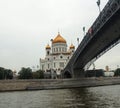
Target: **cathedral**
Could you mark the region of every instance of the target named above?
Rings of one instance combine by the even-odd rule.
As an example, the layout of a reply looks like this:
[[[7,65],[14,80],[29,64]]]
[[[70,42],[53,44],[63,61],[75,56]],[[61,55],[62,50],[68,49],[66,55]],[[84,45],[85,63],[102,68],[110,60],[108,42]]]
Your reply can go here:
[[[40,57],[40,69],[44,71],[44,74],[45,78],[50,78],[54,79],[59,78],[61,77],[61,73],[62,71],[65,67],[69,61],[73,54],[75,50],[75,46],[71,43],[70,47],[68,49],[67,47],[67,43],[65,39],[61,36],[59,32],[58,31],[58,35],[55,38],[51,40],[51,47],[48,43],[46,47],[45,46],[46,55],[44,59],[41,59]]]

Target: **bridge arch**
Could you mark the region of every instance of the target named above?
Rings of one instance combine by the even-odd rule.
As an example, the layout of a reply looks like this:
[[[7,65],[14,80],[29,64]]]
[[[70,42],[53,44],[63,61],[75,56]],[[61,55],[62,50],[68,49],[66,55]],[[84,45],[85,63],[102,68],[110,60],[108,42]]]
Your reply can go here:
[[[64,78],[72,78],[72,76],[70,72],[69,71],[65,71],[63,75]]]

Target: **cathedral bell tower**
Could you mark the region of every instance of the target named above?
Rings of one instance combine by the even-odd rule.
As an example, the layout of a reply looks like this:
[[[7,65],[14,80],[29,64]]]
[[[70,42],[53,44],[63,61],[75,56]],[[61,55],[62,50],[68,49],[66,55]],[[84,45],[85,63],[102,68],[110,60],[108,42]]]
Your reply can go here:
[[[51,52],[51,46],[50,48],[49,43],[46,47],[46,56],[49,56]]]
[[[70,48],[70,52],[73,54],[75,50],[75,47],[72,43],[71,46],[68,48]]]

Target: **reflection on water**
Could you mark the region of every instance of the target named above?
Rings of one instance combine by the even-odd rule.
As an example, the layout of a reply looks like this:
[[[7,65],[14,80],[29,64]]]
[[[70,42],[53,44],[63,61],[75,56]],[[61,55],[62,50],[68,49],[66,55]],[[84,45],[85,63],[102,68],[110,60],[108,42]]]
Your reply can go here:
[[[116,86],[112,86],[98,87],[82,89],[70,89],[54,90],[50,90],[34,91],[16,92],[14,92],[0,93],[0,108],[120,108],[120,86],[118,85]]]

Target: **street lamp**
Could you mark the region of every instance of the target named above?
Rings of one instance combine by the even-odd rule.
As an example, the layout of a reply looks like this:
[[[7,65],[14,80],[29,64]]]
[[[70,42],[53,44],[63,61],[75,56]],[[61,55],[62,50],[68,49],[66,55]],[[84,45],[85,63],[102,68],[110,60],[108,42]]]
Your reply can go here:
[[[100,13],[101,11],[100,4],[101,4],[100,0],[99,0],[95,3],[97,3],[99,10]]]
[[[85,37],[85,27],[83,27],[83,34]]]
[[[77,38],[78,45],[79,47],[79,38]]]

